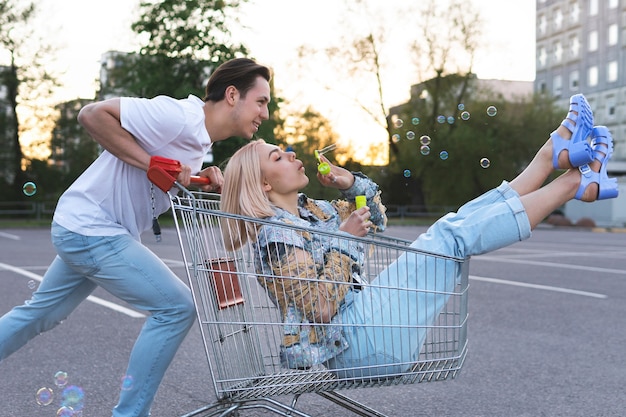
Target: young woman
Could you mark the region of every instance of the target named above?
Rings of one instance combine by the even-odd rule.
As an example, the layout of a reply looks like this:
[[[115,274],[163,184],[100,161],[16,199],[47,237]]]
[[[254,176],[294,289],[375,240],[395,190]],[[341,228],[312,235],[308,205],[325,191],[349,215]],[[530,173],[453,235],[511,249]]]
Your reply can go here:
[[[373,377],[396,374],[405,370],[417,357],[426,334],[424,327],[433,324],[448,298],[440,294],[421,298],[395,297],[392,288],[436,289],[447,292],[454,288],[456,276],[435,277],[437,269],[429,269],[424,257],[403,255],[367,286],[357,289],[348,284],[363,261],[363,249],[357,245],[341,246],[313,233],[296,233],[270,224],[255,230],[242,222],[235,222],[234,227],[224,230],[225,240],[235,249],[252,240],[258,258],[258,277],[284,316],[284,336],[281,351],[284,367],[304,368],[322,363],[343,377]],[[528,238],[535,227],[554,210],[573,198],[588,202],[617,196],[617,180],[607,178],[606,166],[612,152],[612,139],[606,127],[593,127],[593,116],[584,96],[572,96],[569,113],[524,171],[511,182],[503,181],[500,186],[465,204],[457,212],[444,215],[410,245],[422,251],[463,258],[489,252]],[[384,230],[386,220],[378,186],[365,176],[333,165],[329,174],[316,176],[322,184],[339,190],[346,200],[330,202],[309,199],[299,191],[309,183],[302,164],[294,154],[259,140],[248,144],[234,154],[225,168],[221,210],[231,213],[364,237],[371,228]],[[542,186],[554,168],[568,170],[549,184]],[[354,200],[357,195],[366,195],[368,206],[355,210]],[[388,315],[389,303],[394,303],[394,315]],[[424,304],[429,302],[429,314],[423,314]],[[591,145],[586,141],[591,133]]]

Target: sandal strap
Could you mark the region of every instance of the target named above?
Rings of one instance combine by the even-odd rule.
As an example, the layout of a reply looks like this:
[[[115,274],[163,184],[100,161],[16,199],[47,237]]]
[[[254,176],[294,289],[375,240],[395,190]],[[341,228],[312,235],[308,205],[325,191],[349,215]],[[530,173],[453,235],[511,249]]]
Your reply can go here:
[[[613,152],[613,142],[612,137],[609,131],[606,127],[602,126],[598,126],[593,129],[591,146],[593,150],[594,158],[603,164],[605,160],[609,160]]]
[[[609,199],[617,197],[619,193],[617,179],[608,177],[607,172],[607,165],[613,151],[613,140],[607,128],[603,126],[598,126],[593,129],[592,145],[594,158],[602,164],[599,172],[592,171],[588,164],[583,165],[578,168],[581,174],[581,183],[576,193],[575,198],[580,200],[589,184],[594,183],[598,183],[598,193],[597,200]]]

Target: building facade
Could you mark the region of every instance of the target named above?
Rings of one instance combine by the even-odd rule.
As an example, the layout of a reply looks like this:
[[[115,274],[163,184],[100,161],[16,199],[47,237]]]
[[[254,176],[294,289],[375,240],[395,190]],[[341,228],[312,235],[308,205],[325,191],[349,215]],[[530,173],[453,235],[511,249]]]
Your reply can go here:
[[[584,93],[594,111],[595,124],[609,127],[614,141],[614,154],[608,166],[609,175],[618,177],[620,186],[620,196],[616,199],[587,204],[576,201],[568,203],[565,208],[565,215],[574,221],[584,217],[593,219],[598,225],[613,226],[626,226],[626,0],[536,0],[536,67],[535,92],[553,95],[563,108],[567,108],[570,95]]]
[[[568,100],[571,95],[578,93],[584,93],[594,111],[596,124],[606,125],[612,133],[616,145],[610,167],[617,174],[626,174],[626,71],[626,0],[537,0],[536,19],[536,68],[535,91],[554,96],[564,108],[568,108]]]

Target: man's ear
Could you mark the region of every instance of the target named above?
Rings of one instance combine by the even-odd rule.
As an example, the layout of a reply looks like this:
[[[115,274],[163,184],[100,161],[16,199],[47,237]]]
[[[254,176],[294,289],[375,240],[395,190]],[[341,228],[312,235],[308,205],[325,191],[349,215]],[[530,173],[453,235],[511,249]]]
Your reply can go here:
[[[228,103],[232,105],[235,103],[239,95],[239,91],[238,90],[235,86],[231,85],[226,88],[225,93],[225,98]]]

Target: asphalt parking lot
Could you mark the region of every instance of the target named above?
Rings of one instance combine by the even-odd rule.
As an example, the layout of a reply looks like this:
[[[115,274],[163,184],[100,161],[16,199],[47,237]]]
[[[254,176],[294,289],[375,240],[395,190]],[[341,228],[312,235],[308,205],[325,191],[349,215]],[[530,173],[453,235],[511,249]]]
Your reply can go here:
[[[622,416],[626,414],[626,378],[624,374],[626,337],[626,234],[583,229],[540,227],[529,240],[486,255],[474,257],[470,265],[470,293],[469,354],[462,372],[456,379],[442,382],[349,390],[341,392],[389,416]],[[83,417],[109,417],[116,400],[130,350],[143,321],[142,316],[99,288],[90,300],[83,303],[58,327],[39,336],[0,364],[0,417],[56,417],[59,406],[56,396],[49,405],[37,404],[36,392],[45,386],[54,389],[54,376],[58,371],[66,372],[69,383],[84,392]],[[28,299],[54,255],[47,228],[0,230],[0,315]],[[158,392],[152,412],[155,417],[173,417],[183,415],[215,399],[199,331],[194,327],[179,351]],[[163,242],[157,244],[149,234],[144,240],[181,278],[186,279],[175,229],[163,228]],[[302,395],[298,403],[303,412],[318,416],[349,415],[336,405],[315,394]],[[386,234],[407,238],[415,237],[423,227],[391,227]],[[268,415],[264,410],[242,411],[241,416]]]

